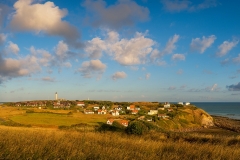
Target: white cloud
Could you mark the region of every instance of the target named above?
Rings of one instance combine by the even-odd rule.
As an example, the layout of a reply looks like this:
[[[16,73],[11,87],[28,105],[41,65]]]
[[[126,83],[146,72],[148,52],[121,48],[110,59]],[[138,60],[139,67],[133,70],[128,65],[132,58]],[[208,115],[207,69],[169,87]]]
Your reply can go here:
[[[18,77],[27,76],[28,76],[34,73],[41,71],[41,68],[38,62],[38,58],[33,55],[29,55],[23,58],[16,59],[8,58],[2,58],[0,54],[0,83],[7,80]]]
[[[59,9],[54,3],[49,1],[43,4],[32,4],[34,0],[19,0],[14,4],[14,8],[16,11],[12,17],[12,22],[11,20],[10,26],[14,29],[18,31],[33,31],[37,33],[42,32],[44,32],[50,35],[55,35],[64,37],[69,43],[75,43],[79,36],[79,34],[76,28],[70,25],[65,21],[61,19],[67,15],[67,10],[65,9]]]
[[[170,38],[164,50],[164,54],[165,53],[169,54],[173,52],[173,50],[177,49],[176,48],[175,44],[178,40],[180,36],[176,34],[171,38]]]
[[[173,55],[172,56],[172,60],[178,61],[176,60],[183,60],[181,61],[185,60],[185,55],[183,54],[175,54]]]
[[[7,48],[6,48],[8,53],[13,53],[17,55],[20,50],[17,44],[16,44],[12,42],[10,40],[8,45]]]
[[[108,31],[107,34],[106,38],[102,40],[99,38],[92,39],[88,44],[85,50],[90,57],[100,57],[102,54],[102,52],[106,52],[109,55],[115,60],[122,65],[129,66],[135,65],[142,64],[146,63],[148,60],[147,56],[153,51],[153,47],[155,43],[152,39],[148,38],[145,37],[145,34],[137,32],[136,33],[134,37],[130,39],[120,39],[118,33],[113,31]]]
[[[123,79],[127,77],[127,74],[125,72],[121,71],[122,72],[117,72],[112,75],[112,79],[115,80],[119,79]]]
[[[215,84],[211,87],[211,91],[215,91],[216,90],[218,85],[216,84]]]
[[[149,73],[148,72],[145,76],[146,79],[148,80],[150,78],[151,74]]]
[[[146,7],[140,6],[135,2],[131,0],[118,0],[115,5],[110,5],[106,7],[106,2],[105,2],[101,0],[98,1],[88,0],[83,3],[83,5],[87,10],[90,15],[89,15],[88,19],[91,24],[96,27],[102,26],[104,27],[108,27],[116,29],[120,28],[124,26],[130,26],[139,21],[145,21],[147,20],[149,15],[149,11]]]
[[[29,48],[31,54],[37,57],[38,57],[39,64],[43,66],[49,66],[49,63],[53,60],[53,56],[47,51],[42,49],[36,49],[32,46],[31,48],[30,46],[30,50]]]
[[[66,58],[67,56],[67,52],[69,51],[68,46],[67,44],[62,41],[59,41],[58,45],[56,46],[55,51],[57,57],[62,60]]]
[[[233,62],[239,64],[240,64],[240,54],[237,56],[239,57],[233,58]]]
[[[87,61],[83,62],[81,66],[78,70],[78,72],[81,72],[83,77],[88,78],[93,78],[91,77],[96,76],[98,80],[99,79],[100,79],[105,70],[107,66],[104,64],[99,60],[90,60],[92,61]]]
[[[6,35],[1,33],[0,36],[0,45],[4,43],[6,40],[7,36]]]
[[[107,47],[105,41],[101,40],[101,38],[97,37],[95,38],[94,38],[90,41],[87,42],[86,45],[85,49],[84,49],[86,53],[87,53],[89,57],[93,59],[97,59],[101,57],[102,55],[102,51],[106,51],[107,49]],[[110,39],[111,41],[113,40],[111,39]]]
[[[192,39],[192,41],[190,45],[191,50],[193,51],[197,51],[201,53],[202,53],[213,44],[216,39],[216,36],[214,35],[212,35],[207,38],[204,36],[203,35],[202,40],[199,38]]]
[[[238,44],[238,41],[234,41],[230,42],[228,41],[224,41],[219,47],[218,45],[218,49],[219,51],[215,54],[220,57],[224,56],[234,47]]]

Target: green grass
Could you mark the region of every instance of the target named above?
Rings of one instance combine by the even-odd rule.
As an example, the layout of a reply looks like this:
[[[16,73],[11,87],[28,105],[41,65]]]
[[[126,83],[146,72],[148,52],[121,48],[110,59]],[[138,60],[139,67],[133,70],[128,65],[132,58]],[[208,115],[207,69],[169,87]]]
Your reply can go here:
[[[35,126],[44,126],[48,127],[65,126],[69,126],[75,124],[84,123],[92,125],[95,125],[99,123],[97,122],[106,122],[106,116],[102,115],[87,115],[80,113],[75,113],[72,115],[57,113],[59,114],[53,113],[25,113],[27,114],[17,115],[11,116],[10,119],[11,120],[18,123],[23,124]]]

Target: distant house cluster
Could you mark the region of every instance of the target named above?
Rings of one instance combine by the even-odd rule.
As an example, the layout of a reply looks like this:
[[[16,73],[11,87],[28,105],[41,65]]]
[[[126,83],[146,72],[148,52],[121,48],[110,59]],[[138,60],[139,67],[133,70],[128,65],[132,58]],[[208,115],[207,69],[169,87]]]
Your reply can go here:
[[[126,127],[128,126],[128,120],[120,119],[108,119],[106,123],[110,125],[112,125],[114,121],[116,121],[122,125]]]
[[[16,101],[15,106],[20,107],[42,107],[46,106],[46,103],[48,102],[44,101],[28,101],[24,102],[17,102]]]

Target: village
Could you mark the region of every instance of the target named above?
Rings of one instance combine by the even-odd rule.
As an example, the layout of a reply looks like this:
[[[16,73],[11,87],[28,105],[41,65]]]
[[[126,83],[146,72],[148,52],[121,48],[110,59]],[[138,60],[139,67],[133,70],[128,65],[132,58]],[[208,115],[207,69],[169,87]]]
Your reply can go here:
[[[57,99],[57,95],[55,100],[34,101],[18,102],[12,104],[13,106],[20,107],[33,107],[39,109],[39,110],[48,108],[56,110],[62,110],[60,109],[69,110],[74,110],[77,112],[81,112],[87,115],[95,115],[93,114],[102,115],[109,115],[109,119],[106,119],[106,124],[111,125],[116,121],[127,128],[129,120],[126,118],[133,117],[139,120],[146,121],[150,122],[155,120],[156,118],[161,119],[166,119],[171,118],[172,114],[176,108],[186,106],[191,104],[188,102],[184,103],[179,101],[177,104],[171,104],[168,102],[161,103],[157,102],[153,103],[148,102],[148,105],[140,102],[139,103],[121,102],[116,103],[108,101],[107,102],[103,101],[91,101],[87,100],[81,101],[75,100],[77,101],[72,101],[61,99]]]

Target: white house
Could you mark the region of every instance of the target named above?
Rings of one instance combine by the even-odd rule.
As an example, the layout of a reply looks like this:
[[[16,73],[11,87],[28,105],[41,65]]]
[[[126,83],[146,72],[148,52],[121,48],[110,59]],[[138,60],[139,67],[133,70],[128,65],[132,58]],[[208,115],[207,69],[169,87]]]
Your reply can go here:
[[[158,110],[150,110],[148,113],[148,115],[151,115],[158,114]]]
[[[82,107],[86,106],[85,105],[84,102],[77,102],[77,106]]]
[[[178,102],[178,104],[183,105],[183,102]]]
[[[190,102],[186,102],[185,105],[190,105]]]
[[[119,116],[119,111],[118,110],[114,110],[113,112],[112,110],[112,116]]]
[[[108,112],[104,109],[99,109],[98,112],[98,114],[106,114]]]
[[[93,106],[94,111],[97,111],[99,108],[99,106],[95,106],[94,108]]]
[[[170,108],[170,103],[169,102],[165,102],[164,107],[165,108]]]

